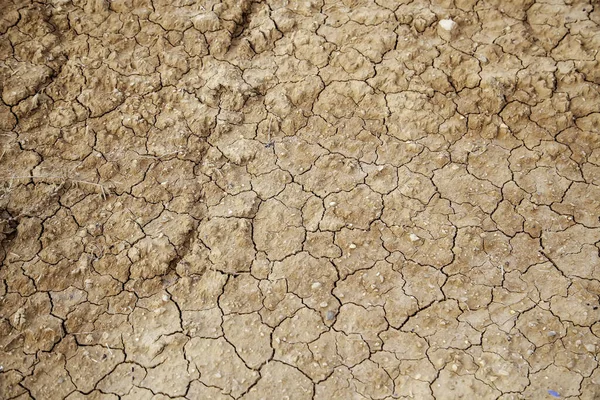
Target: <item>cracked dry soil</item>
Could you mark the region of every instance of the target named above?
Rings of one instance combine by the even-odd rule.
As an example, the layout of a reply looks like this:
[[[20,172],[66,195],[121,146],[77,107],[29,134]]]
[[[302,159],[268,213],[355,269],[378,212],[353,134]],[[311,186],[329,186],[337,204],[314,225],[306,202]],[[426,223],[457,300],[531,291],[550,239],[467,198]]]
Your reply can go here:
[[[224,0],[0,0],[0,242],[0,399],[498,399],[600,399],[600,257],[600,7],[597,1],[567,0],[405,0]]]

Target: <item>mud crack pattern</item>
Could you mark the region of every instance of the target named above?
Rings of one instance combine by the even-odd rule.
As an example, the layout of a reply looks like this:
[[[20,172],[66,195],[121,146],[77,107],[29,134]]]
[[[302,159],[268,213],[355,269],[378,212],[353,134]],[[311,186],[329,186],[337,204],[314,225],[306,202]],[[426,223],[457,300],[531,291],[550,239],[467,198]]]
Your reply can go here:
[[[0,281],[0,397],[4,399],[494,399],[600,399],[600,304],[600,7],[596,1],[566,0],[399,0],[199,0],[0,0]]]

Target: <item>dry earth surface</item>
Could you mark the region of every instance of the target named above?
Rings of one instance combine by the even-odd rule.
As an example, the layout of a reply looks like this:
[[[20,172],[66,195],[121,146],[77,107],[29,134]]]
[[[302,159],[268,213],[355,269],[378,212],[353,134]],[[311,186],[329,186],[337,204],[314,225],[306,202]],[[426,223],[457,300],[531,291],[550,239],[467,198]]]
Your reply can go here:
[[[0,398],[5,399],[488,399],[600,399],[600,257],[600,6],[597,1],[409,0],[225,0],[0,0],[0,241]]]

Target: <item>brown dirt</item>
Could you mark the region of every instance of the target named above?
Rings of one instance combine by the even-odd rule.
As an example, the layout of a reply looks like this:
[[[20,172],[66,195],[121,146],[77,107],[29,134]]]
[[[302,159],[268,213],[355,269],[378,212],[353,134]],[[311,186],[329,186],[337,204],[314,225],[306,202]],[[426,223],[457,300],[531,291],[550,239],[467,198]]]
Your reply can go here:
[[[200,0],[0,0],[0,369],[1,399],[548,399],[555,390],[563,399],[600,399],[600,63],[600,6],[596,0],[301,0]]]

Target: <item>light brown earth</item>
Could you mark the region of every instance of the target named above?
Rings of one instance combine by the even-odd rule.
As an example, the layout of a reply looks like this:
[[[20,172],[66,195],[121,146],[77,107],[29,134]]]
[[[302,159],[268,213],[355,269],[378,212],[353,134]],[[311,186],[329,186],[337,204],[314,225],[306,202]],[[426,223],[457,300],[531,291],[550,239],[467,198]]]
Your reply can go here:
[[[0,0],[0,241],[0,398],[9,399],[548,399],[552,390],[565,399],[600,399],[600,218],[600,4],[594,0],[456,0],[452,1],[330,0],[289,1],[209,0]]]

